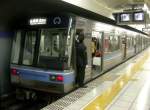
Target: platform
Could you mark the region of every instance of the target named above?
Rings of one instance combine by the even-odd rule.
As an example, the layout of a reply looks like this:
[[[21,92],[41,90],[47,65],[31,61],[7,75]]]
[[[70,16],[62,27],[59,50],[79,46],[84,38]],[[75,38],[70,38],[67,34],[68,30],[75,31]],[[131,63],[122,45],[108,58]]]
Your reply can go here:
[[[150,61],[149,52],[150,54],[150,49],[146,49],[146,50],[132,58],[126,62],[120,65],[114,69],[106,73],[100,77],[91,82],[87,84],[88,88],[80,88],[71,93],[55,102],[43,108],[42,110],[149,110],[150,106],[150,93],[150,79],[149,81],[150,75],[150,66],[149,68]]]

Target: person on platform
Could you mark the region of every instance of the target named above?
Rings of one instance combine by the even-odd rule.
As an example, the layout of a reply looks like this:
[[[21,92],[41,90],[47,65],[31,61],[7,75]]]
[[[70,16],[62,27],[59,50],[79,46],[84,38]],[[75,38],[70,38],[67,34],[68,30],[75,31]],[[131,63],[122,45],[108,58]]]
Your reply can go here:
[[[85,70],[87,63],[87,56],[86,47],[84,43],[84,34],[83,33],[79,33],[78,36],[78,42],[76,44],[76,56],[77,62],[76,60],[77,74],[77,83],[79,87],[87,87],[85,86],[84,85],[84,80],[85,74]]]

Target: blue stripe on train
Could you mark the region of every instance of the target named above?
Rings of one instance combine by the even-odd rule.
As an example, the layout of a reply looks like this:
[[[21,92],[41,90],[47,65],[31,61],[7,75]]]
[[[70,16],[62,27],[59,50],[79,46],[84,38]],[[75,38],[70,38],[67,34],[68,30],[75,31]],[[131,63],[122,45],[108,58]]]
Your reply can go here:
[[[64,84],[73,82],[75,78],[75,76],[73,72],[68,73],[60,72],[55,73],[57,72],[52,72],[48,71],[48,72],[41,71],[26,69],[19,69],[21,68],[17,69],[17,71],[19,74],[19,75],[22,79],[33,80],[41,81],[45,82],[54,83],[60,84],[64,83]],[[51,81],[49,78],[50,75],[62,75],[64,77],[64,81],[63,82],[55,81]]]

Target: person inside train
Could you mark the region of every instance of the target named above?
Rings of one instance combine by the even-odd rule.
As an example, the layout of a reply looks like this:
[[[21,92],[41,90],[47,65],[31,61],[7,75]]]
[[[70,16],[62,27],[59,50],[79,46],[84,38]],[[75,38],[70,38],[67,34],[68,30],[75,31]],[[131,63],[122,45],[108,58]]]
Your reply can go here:
[[[84,43],[84,34],[83,33],[79,33],[78,36],[78,42],[76,42],[76,58],[77,62],[76,60],[77,74],[77,78],[76,76],[77,80],[77,83],[79,87],[87,87],[85,86],[84,85],[84,80],[85,74],[85,70],[87,63],[87,56],[86,47]]]
[[[95,55],[96,51],[96,38],[92,37],[91,45],[92,55],[92,59]]]
[[[96,51],[96,38],[94,37],[92,37],[91,46],[92,58],[92,68],[95,69],[95,67],[93,63],[93,58],[95,57]]]

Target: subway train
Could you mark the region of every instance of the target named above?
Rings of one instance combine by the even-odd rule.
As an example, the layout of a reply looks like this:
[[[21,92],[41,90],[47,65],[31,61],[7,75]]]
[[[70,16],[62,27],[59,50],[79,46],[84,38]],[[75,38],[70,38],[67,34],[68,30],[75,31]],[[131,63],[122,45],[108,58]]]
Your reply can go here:
[[[11,70],[11,80],[12,84],[18,87],[31,89],[35,90],[61,94],[63,93],[67,93],[75,88],[76,82],[76,50],[75,43],[78,38],[78,33],[83,32],[85,36],[84,43],[86,45],[87,55],[87,59],[88,59],[85,71],[85,78],[84,82],[87,82],[100,75],[104,73],[110,69],[123,62],[133,56],[137,54],[149,46],[150,42],[150,38],[144,33],[134,29],[128,28],[130,29],[125,28],[122,26],[113,25],[102,21],[98,21],[75,15],[76,14],[50,14],[46,16],[36,16],[25,18],[19,21],[15,29],[15,33],[13,39],[12,50],[10,72]]]

